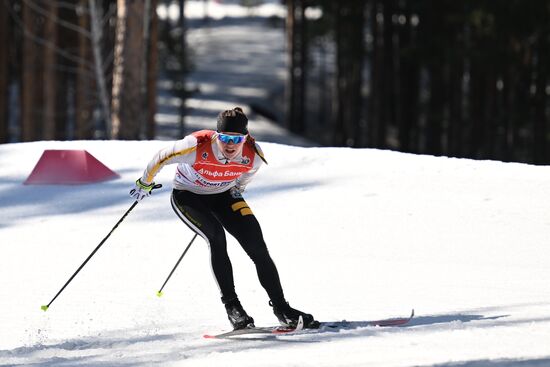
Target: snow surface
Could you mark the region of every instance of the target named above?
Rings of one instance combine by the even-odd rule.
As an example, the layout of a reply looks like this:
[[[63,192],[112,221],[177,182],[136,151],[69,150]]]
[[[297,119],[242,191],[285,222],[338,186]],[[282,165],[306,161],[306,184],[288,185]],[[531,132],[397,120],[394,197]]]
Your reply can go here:
[[[270,251],[279,269],[286,294],[292,306],[311,312],[321,321],[341,320],[360,321],[407,315],[414,306],[417,316],[408,326],[397,328],[369,327],[307,335],[285,335],[263,340],[204,340],[201,335],[228,329],[229,325],[210,269],[207,245],[199,238],[193,245],[159,298],[155,295],[193,234],[173,213],[169,203],[170,184],[175,166],[167,166],[156,179],[166,187],[138,204],[46,313],[42,309],[132,204],[128,191],[149,160],[166,142],[75,141],[71,142],[39,142],[0,145],[0,290],[0,365],[53,366],[546,366],[550,365],[550,277],[549,259],[550,215],[549,203],[550,168],[490,161],[478,161],[414,155],[366,149],[293,147],[274,143],[262,143],[269,164],[261,169],[245,196],[261,223]],[[66,186],[26,186],[22,184],[45,149],[84,149],[121,175],[120,179],[95,184]],[[276,320],[256,277],[253,265],[231,236],[229,246],[240,300],[259,325],[273,325]]]

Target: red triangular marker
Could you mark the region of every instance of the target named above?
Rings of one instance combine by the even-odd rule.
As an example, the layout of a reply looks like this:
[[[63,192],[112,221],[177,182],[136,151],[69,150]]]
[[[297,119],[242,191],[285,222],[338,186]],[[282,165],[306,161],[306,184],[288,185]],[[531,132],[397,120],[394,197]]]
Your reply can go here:
[[[83,184],[115,179],[121,177],[111,170],[85,150],[45,150],[31,173],[24,184]]]

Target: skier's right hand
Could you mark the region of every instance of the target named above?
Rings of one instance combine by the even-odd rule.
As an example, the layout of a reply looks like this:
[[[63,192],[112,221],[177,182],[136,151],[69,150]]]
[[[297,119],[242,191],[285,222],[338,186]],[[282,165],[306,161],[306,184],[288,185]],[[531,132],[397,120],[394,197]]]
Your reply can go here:
[[[134,188],[131,189],[129,195],[137,201],[140,201],[147,197],[151,195],[152,190],[162,187],[162,185],[160,184],[156,184],[153,182],[149,184],[147,184],[143,183],[140,179],[137,179]]]

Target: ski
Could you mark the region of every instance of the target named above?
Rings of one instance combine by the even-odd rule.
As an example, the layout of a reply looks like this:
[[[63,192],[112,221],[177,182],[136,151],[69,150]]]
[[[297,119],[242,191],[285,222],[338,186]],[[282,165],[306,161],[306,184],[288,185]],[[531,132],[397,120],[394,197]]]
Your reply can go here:
[[[304,326],[302,317],[300,316],[298,323],[296,327],[279,326],[265,327],[248,327],[243,329],[239,329],[226,332],[219,334],[207,334],[203,335],[204,338],[209,339],[226,339],[239,336],[246,335],[256,334],[269,335],[277,335],[289,333],[298,331],[302,330]]]
[[[390,327],[403,326],[409,323],[414,317],[414,309],[412,309],[410,315],[406,317],[400,317],[369,321],[346,321],[346,320],[335,322],[320,322],[320,329],[352,329],[364,327]]]
[[[407,325],[414,317],[414,308],[410,315],[405,317],[392,318],[368,321],[344,321],[321,322],[314,328],[304,328],[303,321],[301,317],[296,328],[280,326],[264,327],[253,327],[226,332],[219,334],[206,334],[202,336],[207,339],[238,339],[239,336],[254,335],[274,336],[281,335],[303,334],[329,332],[336,332],[342,330],[348,330],[367,327],[397,327]]]

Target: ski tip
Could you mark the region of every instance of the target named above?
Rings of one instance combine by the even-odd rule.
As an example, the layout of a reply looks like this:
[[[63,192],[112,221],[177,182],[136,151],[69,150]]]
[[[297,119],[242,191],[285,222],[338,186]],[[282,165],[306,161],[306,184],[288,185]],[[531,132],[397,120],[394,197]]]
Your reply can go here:
[[[163,292],[159,291],[156,293],[157,297],[159,297],[159,298],[163,296]]]
[[[216,339],[216,336],[207,334],[205,334],[204,333],[203,338],[208,339]]]
[[[42,305],[41,308],[44,312],[48,310],[49,306],[47,305]]]

